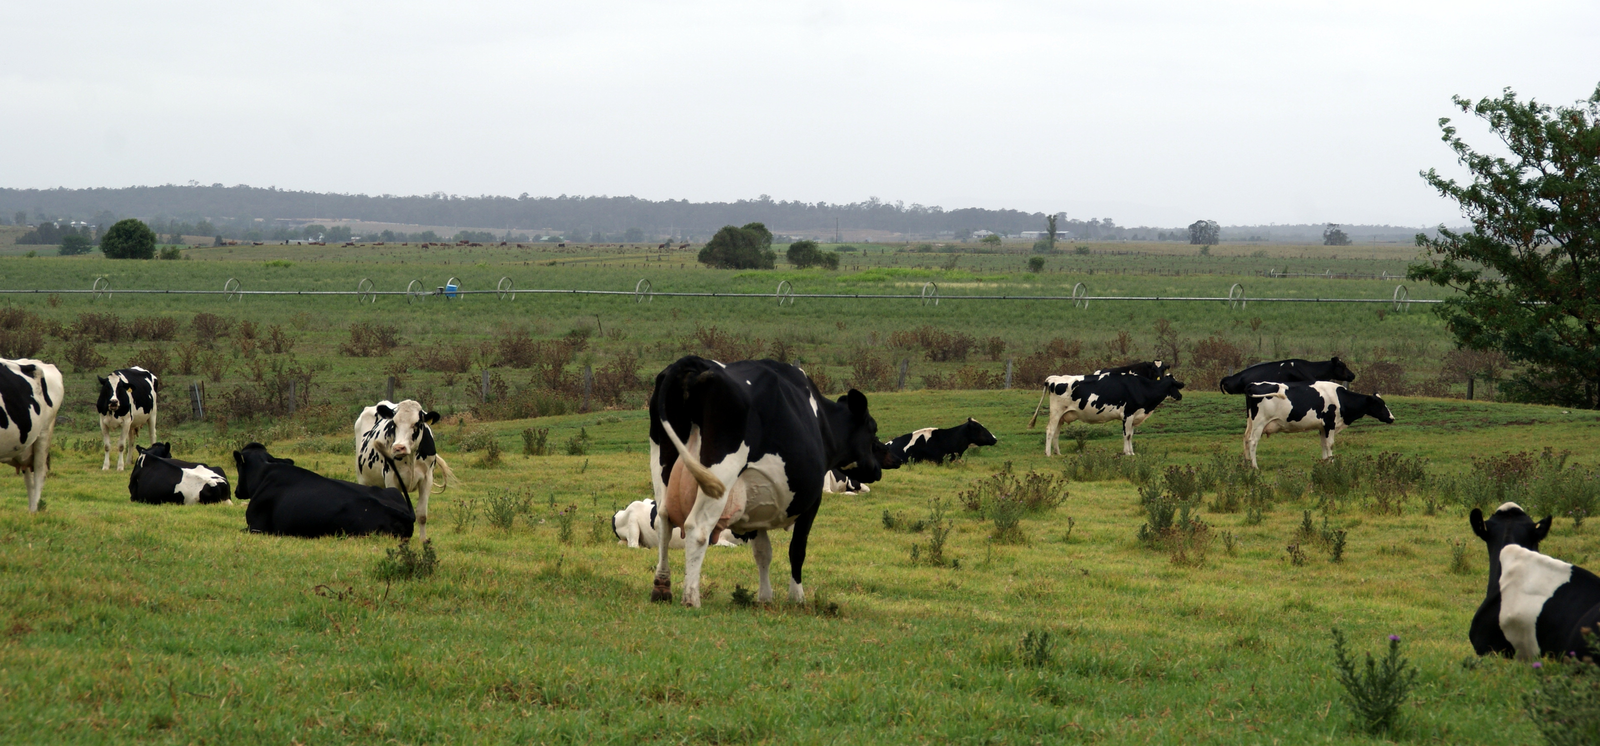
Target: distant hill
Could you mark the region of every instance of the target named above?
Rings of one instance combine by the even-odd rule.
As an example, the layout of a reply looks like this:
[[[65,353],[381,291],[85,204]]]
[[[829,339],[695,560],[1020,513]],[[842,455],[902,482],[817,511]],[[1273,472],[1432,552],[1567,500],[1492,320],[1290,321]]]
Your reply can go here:
[[[881,231],[911,240],[953,239],[982,230],[1012,235],[1045,229],[1045,213],[977,208],[952,209],[871,199],[847,204],[776,201],[767,196],[732,202],[655,201],[628,196],[472,197],[439,193],[411,196],[334,194],[215,184],[79,189],[0,189],[0,217],[10,222],[18,211],[27,213],[28,221],[82,221],[104,226],[124,217],[140,217],[161,232],[189,232],[203,220],[217,233],[236,238],[270,238],[307,224],[349,221],[420,226],[447,226],[530,235],[558,234],[581,239],[622,240],[624,235],[707,237],[723,226],[759,222],[780,233],[825,237],[839,231]],[[1186,240],[1185,228],[1122,227],[1109,218],[1084,220],[1068,216],[1057,227],[1081,240]],[[1223,240],[1320,241],[1323,225],[1308,226],[1228,226],[1223,229]],[[1416,229],[1385,226],[1343,226],[1355,240],[1410,240]]]

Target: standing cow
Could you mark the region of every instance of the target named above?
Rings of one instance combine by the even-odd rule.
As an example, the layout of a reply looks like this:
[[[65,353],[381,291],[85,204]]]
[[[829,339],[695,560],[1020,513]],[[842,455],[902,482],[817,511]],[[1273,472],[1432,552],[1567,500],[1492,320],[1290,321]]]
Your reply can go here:
[[[1123,426],[1124,442],[1124,455],[1134,456],[1133,437],[1136,427],[1141,424],[1169,397],[1181,402],[1184,384],[1169,376],[1154,381],[1141,375],[1126,374],[1103,376],[1093,375],[1089,377],[1071,376],[1053,376],[1046,379],[1044,398],[1049,397],[1050,409],[1045,438],[1046,455],[1060,455],[1059,434],[1062,425],[1074,421],[1098,423],[1120,420]],[[1029,424],[1030,429],[1036,424],[1038,409],[1036,405],[1036,412]]]
[[[112,432],[119,432],[117,470],[124,470],[126,451],[137,437],[141,427],[149,425],[152,446],[158,437],[156,428],[158,379],[153,373],[138,366],[114,371],[108,376],[99,378],[100,392],[97,402],[105,454],[102,469],[109,470]]]
[[[798,367],[769,360],[724,363],[686,355],[658,374],[650,401],[651,480],[658,509],[657,535],[670,536],[671,529],[682,526],[685,534],[684,604],[693,608],[700,605],[700,575],[708,544],[715,527],[742,535],[755,534],[751,543],[759,574],[758,601],[770,601],[773,595],[768,573],[772,552],[768,531],[792,527],[790,600],[803,602],[802,572],[809,533],[821,502],[824,473],[835,467],[851,478],[870,483],[879,480],[887,453],[878,439],[865,394],[853,389],[836,401],[828,400]],[[672,601],[667,542],[660,542],[652,601]]]
[[[1325,381],[1352,382],[1356,375],[1336,356],[1329,360],[1317,362],[1295,359],[1258,363],[1220,380],[1219,387],[1223,393],[1237,395],[1246,393],[1247,386],[1253,383],[1287,383]]]
[[[225,502],[232,504],[229,484],[223,471],[202,463],[188,462],[172,458],[169,443],[157,443],[148,448],[135,446],[139,453],[130,475],[129,488],[131,501],[152,504],[171,503],[189,505]]]
[[[24,478],[30,513],[37,512],[48,470],[48,456],[57,414],[64,391],[63,378],[55,366],[32,359],[0,359],[0,463],[13,466]]]
[[[1244,437],[1244,453],[1253,468],[1257,468],[1256,453],[1260,440],[1265,434],[1321,430],[1324,460],[1331,458],[1335,435],[1364,416],[1370,416],[1386,424],[1391,424],[1395,421],[1381,396],[1355,393],[1334,382],[1320,381],[1311,383],[1251,383],[1246,387],[1247,425]]]
[[[358,483],[369,486],[398,487],[403,484],[408,494],[414,494],[417,530],[420,540],[425,541],[429,497],[433,489],[435,465],[442,473],[441,492],[454,480],[454,474],[444,459],[438,455],[430,425],[439,422],[439,412],[425,410],[417,401],[408,399],[396,404],[385,400],[364,409],[354,424]]]

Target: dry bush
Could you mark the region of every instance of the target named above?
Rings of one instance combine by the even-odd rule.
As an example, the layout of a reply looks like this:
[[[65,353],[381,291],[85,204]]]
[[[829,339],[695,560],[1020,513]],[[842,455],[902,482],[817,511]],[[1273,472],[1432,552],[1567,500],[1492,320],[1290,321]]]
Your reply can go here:
[[[104,369],[108,362],[107,358],[96,350],[93,343],[89,339],[79,338],[67,344],[63,350],[62,357],[73,366],[75,372]]]
[[[1127,359],[1134,356],[1137,350],[1137,345],[1133,342],[1132,335],[1125,330],[1119,330],[1116,337],[1106,340],[1105,347],[1110,359]]]
[[[128,332],[130,337],[135,340],[152,341],[171,341],[175,339],[181,326],[177,319],[168,317],[140,317],[132,320],[128,326]]]
[[[744,337],[740,338],[721,330],[715,325],[708,328],[697,326],[691,340],[687,340],[684,344],[685,349],[697,351],[710,358],[724,362],[733,362],[758,358],[766,347],[765,341],[759,338]]]
[[[82,313],[70,328],[70,336],[79,340],[106,343],[114,343],[127,336],[127,330],[121,319],[113,313],[96,314],[92,313]]]
[[[639,377],[640,359],[635,353],[625,351],[620,353],[609,362],[595,371],[592,398],[595,403],[607,406],[616,406],[622,404],[623,397],[628,393],[642,389],[643,385]]]
[[[169,369],[169,356],[166,347],[161,345],[150,345],[135,352],[128,360],[126,367],[139,366],[160,377],[164,376]]]
[[[1005,351],[1007,347],[1007,343],[1003,338],[996,336],[991,336],[981,344],[984,353],[990,361],[998,361]]]
[[[255,358],[246,370],[251,382],[243,384],[222,395],[214,406],[217,413],[230,418],[241,419],[262,415],[284,415],[288,413],[291,381],[295,384],[294,396],[297,409],[305,409],[311,405],[311,392],[316,374],[316,367],[310,364],[301,364],[291,355]]]
[[[38,354],[45,346],[46,342],[43,332],[38,328],[8,328],[0,327],[0,357],[9,359],[26,358],[31,358]]]
[[[771,344],[767,354],[770,358],[783,363],[789,363],[791,358],[797,351],[797,346],[784,339],[774,339]]]
[[[896,331],[890,334],[887,343],[890,347],[902,349],[922,349],[929,361],[935,362],[966,361],[968,356],[978,345],[977,339],[964,333],[948,333],[927,324],[916,329]]]
[[[200,343],[208,346],[214,343],[216,339],[230,335],[235,324],[233,319],[205,312],[194,315],[191,323],[191,327],[195,333],[196,340]]]
[[[495,343],[497,350],[499,364],[518,369],[530,368],[536,363],[539,354],[538,344],[524,328],[508,332],[496,338]]]
[[[1496,351],[1463,350],[1451,350],[1445,354],[1439,376],[1441,380],[1451,383],[1465,383],[1469,377],[1481,380],[1497,380],[1509,366],[1509,362],[1503,353]]]
[[[447,344],[443,342],[436,342],[433,346],[420,351],[414,357],[414,365],[421,370],[460,374],[469,372],[475,351],[472,345],[464,344]]]
[[[247,320],[240,321],[234,334],[235,337],[243,339],[255,340],[258,336],[257,326],[253,321]]]
[[[1218,386],[1220,379],[1244,367],[1246,357],[1243,348],[1218,335],[1213,335],[1193,343],[1191,350],[1191,371],[1187,384],[1196,389],[1214,389]]]
[[[349,327],[350,338],[347,342],[340,345],[340,351],[347,356],[358,357],[374,357],[386,355],[401,343],[398,327],[370,322],[356,322]]]
[[[893,368],[888,361],[866,349],[857,349],[851,360],[852,375],[846,386],[867,392],[892,390],[895,381]]]
[[[1042,387],[1047,376],[1066,373],[1069,365],[1080,359],[1082,351],[1081,341],[1056,338],[1019,361],[1014,370],[1014,385],[1019,388]]]
[[[178,370],[185,375],[192,375],[196,368],[196,364],[201,348],[198,343],[191,342],[179,345],[177,354]]]
[[[1398,363],[1381,359],[1370,363],[1363,367],[1353,385],[1354,389],[1361,393],[1370,394],[1403,395],[1409,393],[1410,389],[1406,382],[1404,368]]]
[[[832,395],[836,390],[836,383],[827,373],[825,367],[819,365],[810,370],[805,371],[812,382],[821,393],[825,395]]]
[[[1164,318],[1158,318],[1154,325],[1156,335],[1155,350],[1154,354],[1156,359],[1164,361],[1168,366],[1174,368],[1180,366],[1183,341],[1169,321]]]
[[[296,337],[289,334],[279,325],[271,325],[268,329],[268,334],[262,345],[263,350],[271,354],[287,354],[291,352],[298,341]]]
[[[957,390],[985,390],[1000,389],[1004,387],[1004,374],[985,370],[968,365],[942,376],[936,373],[923,376],[924,387],[930,389]]]

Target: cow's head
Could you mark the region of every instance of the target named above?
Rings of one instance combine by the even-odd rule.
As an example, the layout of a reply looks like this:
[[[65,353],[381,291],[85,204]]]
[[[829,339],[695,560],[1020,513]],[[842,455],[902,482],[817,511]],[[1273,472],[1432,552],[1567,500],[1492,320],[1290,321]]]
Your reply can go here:
[[[118,416],[125,416],[131,406],[131,392],[121,376],[114,373],[109,377],[99,377],[100,391],[97,403],[97,411],[102,414],[108,414]]]
[[[1166,396],[1176,401],[1181,401],[1183,397],[1181,391],[1186,385],[1182,382],[1177,380],[1169,375],[1160,380],[1167,385]]]
[[[282,465],[293,466],[295,462],[291,459],[272,457],[267,451],[265,446],[259,443],[253,442],[233,452],[238,481],[235,487],[235,494],[242,500],[252,499],[255,483],[262,471],[273,465]]]
[[[991,446],[997,444],[997,438],[983,426],[974,419],[969,418],[965,425],[966,433],[967,437],[972,445],[981,446]]]
[[[170,444],[165,442],[154,443],[148,448],[135,446],[141,456],[148,455],[160,458],[171,458]]]
[[[1474,533],[1485,542],[1489,551],[1491,566],[1498,566],[1499,553],[1505,546],[1514,544],[1538,552],[1541,541],[1547,536],[1552,524],[1552,517],[1548,516],[1536,523],[1517,503],[1503,503],[1486,521],[1480,509],[1473,509],[1468,519]]]
[[[848,418],[843,431],[845,451],[836,465],[847,476],[859,482],[866,483],[876,482],[881,478],[883,469],[899,467],[898,461],[877,437],[877,424],[868,411],[867,397],[857,389],[852,389],[836,401],[847,409]]]
[[[381,404],[376,408],[378,416],[388,421],[380,430],[380,442],[387,444],[391,457],[398,459],[414,454],[425,456],[431,455],[431,432],[427,427],[440,421],[440,413],[426,411],[417,401],[407,399],[392,407]]]
[[[1350,382],[1355,379],[1355,375],[1343,361],[1337,355],[1330,359],[1330,369],[1328,375],[1329,379],[1336,381]]]
[[[1375,394],[1368,398],[1365,411],[1366,414],[1386,424],[1393,424],[1395,419],[1383,399],[1380,395]]]

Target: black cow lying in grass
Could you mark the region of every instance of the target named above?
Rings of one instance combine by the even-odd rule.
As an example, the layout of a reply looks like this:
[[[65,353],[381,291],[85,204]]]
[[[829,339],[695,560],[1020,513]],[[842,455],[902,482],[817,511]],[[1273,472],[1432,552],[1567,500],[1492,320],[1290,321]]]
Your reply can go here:
[[[384,533],[403,538],[412,537],[416,516],[408,496],[393,488],[371,487],[325,477],[295,465],[292,460],[272,457],[260,443],[252,443],[233,453],[238,472],[237,494],[239,498],[251,501],[245,516],[250,532],[317,538],[330,535],[358,535]]]
[[[1486,522],[1480,510],[1474,509],[1469,517],[1474,533],[1485,541],[1489,556],[1489,575],[1486,596],[1471,623],[1469,636],[1477,655],[1493,653],[1526,661],[1536,660],[1543,655],[1588,657],[1592,654],[1582,633],[1586,627],[1600,634],[1600,578],[1584,569],[1537,552],[1539,544],[1548,534],[1553,520],[1548,516],[1536,524],[1518,504],[1505,502]]]
[[[1255,383],[1293,383],[1323,381],[1352,382],[1356,375],[1336,356],[1327,361],[1315,362],[1299,359],[1265,362],[1250,366],[1220,380],[1219,387],[1223,393],[1238,395],[1246,393],[1249,385]]]
[[[223,471],[204,464],[178,460],[171,457],[170,444],[162,442],[146,448],[136,446],[139,453],[130,476],[129,487],[131,501],[152,504],[174,503],[188,505],[230,502],[230,486]]]
[[[951,428],[938,429],[924,428],[897,437],[884,443],[890,454],[889,468],[897,468],[904,463],[917,462],[942,463],[947,460],[960,459],[969,446],[991,446],[997,443],[996,437],[974,419],[969,418],[965,423]]]

